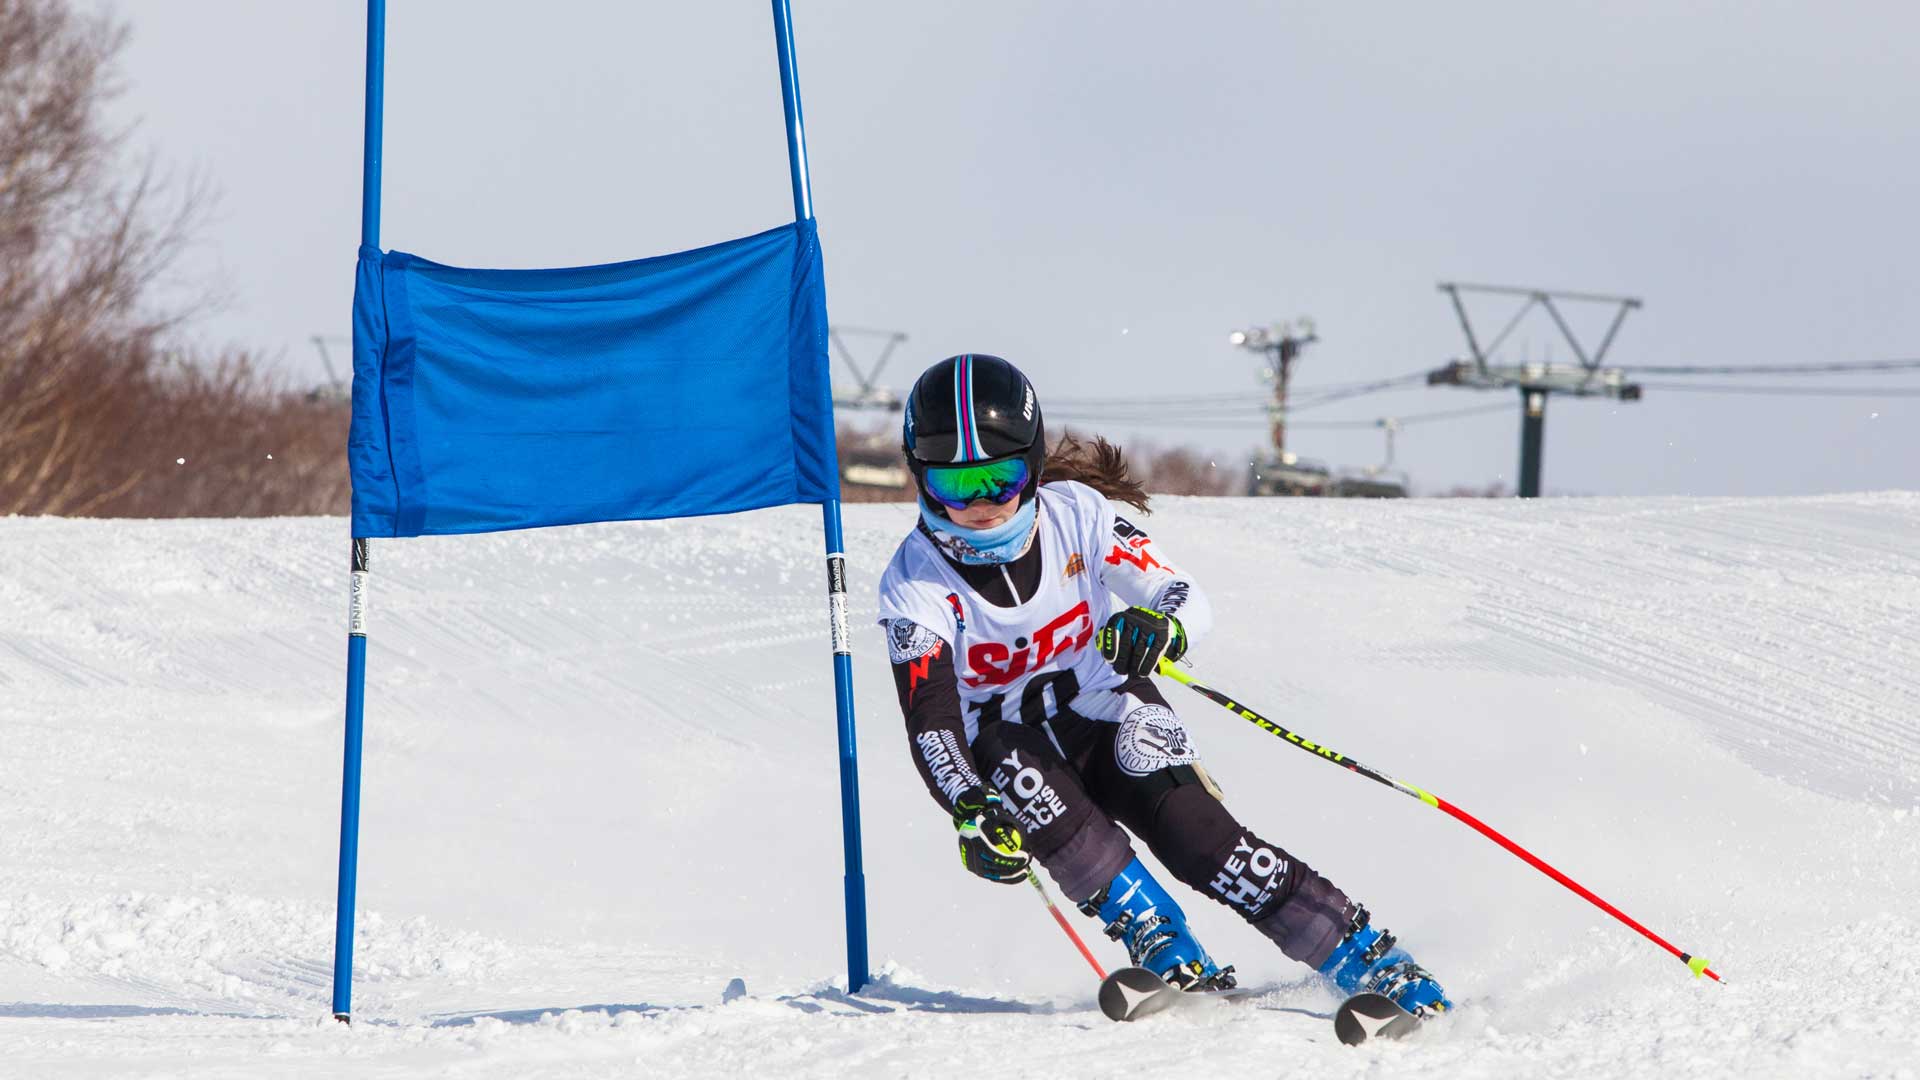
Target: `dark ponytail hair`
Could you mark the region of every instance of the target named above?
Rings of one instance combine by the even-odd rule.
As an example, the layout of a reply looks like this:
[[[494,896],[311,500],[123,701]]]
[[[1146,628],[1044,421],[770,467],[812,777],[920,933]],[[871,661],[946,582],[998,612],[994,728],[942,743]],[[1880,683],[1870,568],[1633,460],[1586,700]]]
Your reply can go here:
[[[1049,448],[1041,473],[1041,484],[1070,479],[1085,484],[1110,500],[1127,503],[1143,513],[1150,513],[1148,496],[1141,481],[1131,475],[1123,451],[1100,435],[1088,444],[1069,431]]]

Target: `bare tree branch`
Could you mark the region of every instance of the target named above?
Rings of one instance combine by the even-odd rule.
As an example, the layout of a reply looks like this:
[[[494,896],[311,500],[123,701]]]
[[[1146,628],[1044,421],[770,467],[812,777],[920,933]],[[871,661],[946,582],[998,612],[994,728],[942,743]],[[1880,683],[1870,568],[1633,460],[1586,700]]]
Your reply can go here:
[[[128,32],[109,17],[75,14],[68,0],[0,0],[0,513],[165,516],[343,512],[350,496],[344,455],[348,410],[339,402],[308,400],[266,380],[238,350],[201,364],[167,352],[167,338],[200,307],[194,302],[157,303],[154,295],[203,217],[211,196],[204,183],[164,183],[151,159],[123,173],[122,135],[104,127],[103,104],[117,92],[114,66]]]

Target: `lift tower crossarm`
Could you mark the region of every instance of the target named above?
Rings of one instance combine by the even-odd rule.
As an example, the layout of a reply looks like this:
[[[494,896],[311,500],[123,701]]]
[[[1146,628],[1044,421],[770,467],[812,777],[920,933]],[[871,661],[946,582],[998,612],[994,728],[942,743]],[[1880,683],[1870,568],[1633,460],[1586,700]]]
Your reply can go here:
[[[1601,366],[1628,312],[1643,305],[1637,297],[1510,286],[1441,282],[1437,288],[1448,295],[1466,338],[1472,360],[1457,360],[1428,373],[1428,385],[1452,385],[1478,389],[1520,389],[1522,408],[1521,458],[1519,492],[1521,497],[1539,496],[1547,399],[1552,392],[1578,397],[1608,397],[1623,401],[1639,400],[1642,387],[1627,381],[1624,370]],[[1545,309],[1579,362],[1575,365],[1538,364],[1496,365],[1489,360],[1535,304]],[[1463,291],[1525,297],[1526,302],[1484,347],[1471,325],[1471,319],[1461,296]],[[1617,310],[1596,350],[1584,348],[1555,301],[1617,304]]]
[[[1598,371],[1628,312],[1643,305],[1640,299],[1627,296],[1509,286],[1443,282],[1437,288],[1448,294],[1467,340],[1475,364],[1485,373],[1490,369],[1490,358],[1535,304],[1544,307],[1584,369]],[[1494,338],[1483,348],[1474,330],[1461,297],[1462,291],[1527,297],[1527,301]],[[1589,354],[1564,318],[1554,300],[1616,304],[1618,309],[1598,348]]]
[[[877,379],[896,347],[908,339],[904,332],[838,325],[829,326],[828,334],[831,345],[852,372],[858,384],[858,391],[851,394],[836,394],[834,402],[837,408],[876,408],[898,411],[903,404],[895,392],[877,386]],[[870,370],[863,372],[843,338],[843,334],[885,338],[885,344]]]

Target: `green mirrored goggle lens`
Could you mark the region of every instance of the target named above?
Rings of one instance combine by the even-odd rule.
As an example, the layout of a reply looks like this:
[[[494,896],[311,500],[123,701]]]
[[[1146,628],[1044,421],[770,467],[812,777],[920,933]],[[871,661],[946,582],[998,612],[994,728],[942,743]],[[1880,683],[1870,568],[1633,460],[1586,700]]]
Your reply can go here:
[[[1016,498],[1025,490],[1030,478],[1027,461],[1023,458],[1010,458],[987,463],[953,466],[930,466],[925,471],[924,480],[927,493],[950,509],[964,509],[976,500],[985,499],[996,504],[1004,504]]]

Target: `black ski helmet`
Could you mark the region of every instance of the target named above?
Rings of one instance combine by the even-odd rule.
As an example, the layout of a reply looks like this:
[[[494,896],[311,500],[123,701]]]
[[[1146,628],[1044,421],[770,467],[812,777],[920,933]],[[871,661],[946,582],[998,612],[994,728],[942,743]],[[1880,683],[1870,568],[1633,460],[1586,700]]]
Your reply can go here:
[[[1020,506],[1036,497],[1045,456],[1044,424],[1036,395],[1028,379],[1006,359],[986,354],[966,354],[941,360],[921,374],[906,399],[903,426],[903,447],[923,501],[936,515],[946,516],[945,506],[926,496],[924,474],[927,466],[992,460],[1017,456],[1025,456],[1032,479],[1020,497]]]

